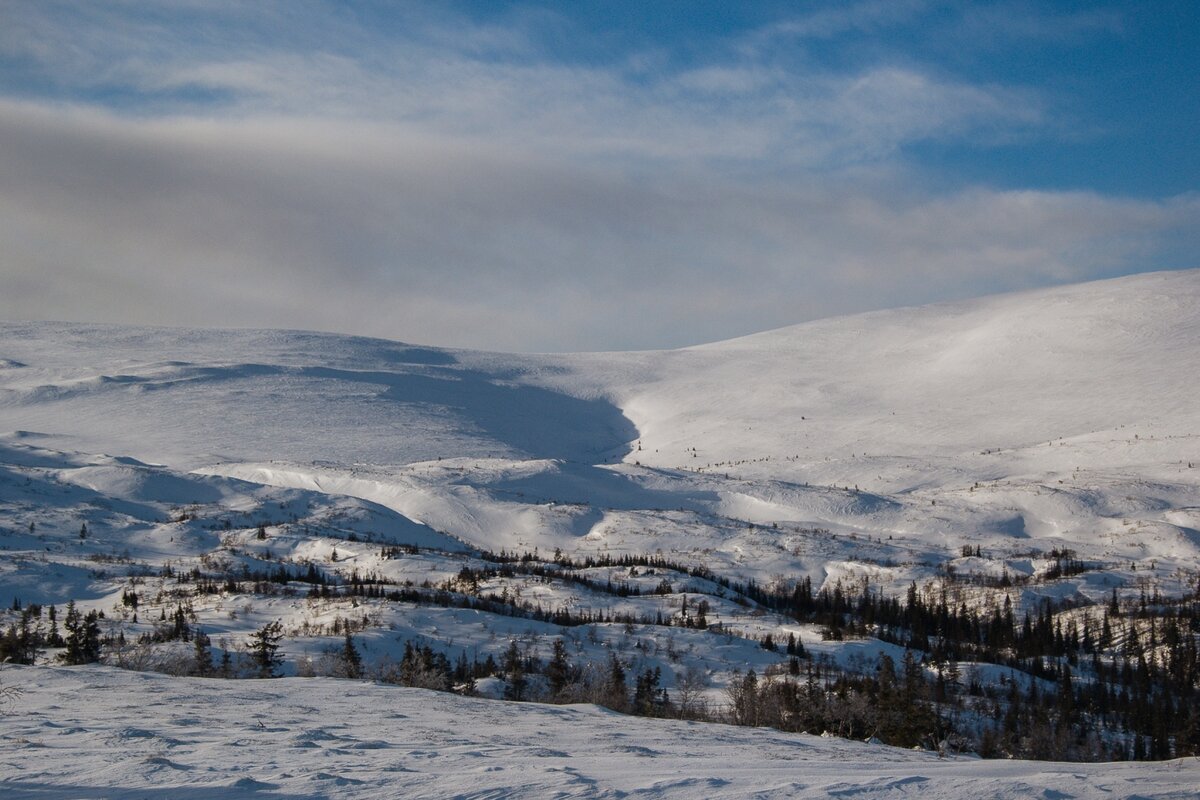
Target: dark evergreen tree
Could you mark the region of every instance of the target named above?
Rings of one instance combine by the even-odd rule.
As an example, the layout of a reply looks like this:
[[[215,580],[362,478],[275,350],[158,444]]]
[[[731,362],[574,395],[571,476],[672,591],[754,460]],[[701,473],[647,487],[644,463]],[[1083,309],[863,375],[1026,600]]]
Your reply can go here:
[[[644,716],[665,716],[668,712],[669,700],[666,690],[660,687],[661,677],[661,671],[659,667],[644,669],[636,678],[632,711],[636,714]]]
[[[504,655],[502,663],[506,681],[506,686],[504,694],[505,699],[521,701],[525,699],[528,686],[524,660],[516,639],[510,641],[510,644]]]
[[[251,635],[248,645],[252,661],[257,677],[262,678],[272,678],[279,677],[278,668],[282,664],[282,659],[278,653],[280,640],[282,639],[282,622],[277,620],[267,624]]]
[[[351,634],[347,631],[345,634],[343,646],[340,656],[343,667],[346,677],[356,679],[363,677],[363,666],[361,657],[355,645]]]
[[[100,640],[99,613],[94,610],[81,615],[75,606],[74,601],[69,601],[64,623],[67,633],[64,643],[66,650],[62,658],[66,664],[74,665],[98,662],[100,656]]]
[[[628,707],[628,689],[624,667],[615,654],[610,653],[607,675],[607,679],[604,685],[601,704],[615,711],[626,711]]]
[[[18,621],[10,625],[0,639],[0,663],[7,662],[22,664],[34,664],[42,639],[33,623],[31,610],[27,608],[22,611]]]
[[[565,641],[561,638],[556,638],[553,644],[553,650],[551,658],[545,669],[545,675],[548,683],[551,699],[556,699],[561,697],[570,680],[571,668],[567,656]]]
[[[202,630],[196,629],[193,638],[193,673],[199,676],[207,676],[213,674],[213,666],[210,639]]]

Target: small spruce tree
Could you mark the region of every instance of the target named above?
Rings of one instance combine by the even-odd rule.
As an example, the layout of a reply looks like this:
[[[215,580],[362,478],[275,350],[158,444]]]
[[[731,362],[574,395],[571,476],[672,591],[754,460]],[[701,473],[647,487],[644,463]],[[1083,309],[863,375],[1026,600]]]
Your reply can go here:
[[[352,636],[348,630],[345,634],[343,647],[340,656],[345,676],[353,679],[357,679],[363,677],[363,666],[361,657],[354,643]]]
[[[278,620],[267,624],[251,635],[248,644],[253,665],[259,678],[269,678],[280,677],[277,669],[282,662],[282,658],[278,655],[279,643],[282,638],[282,623]]]
[[[207,676],[212,674],[214,669],[210,643],[210,637],[197,627],[193,639],[193,673],[199,676]]]

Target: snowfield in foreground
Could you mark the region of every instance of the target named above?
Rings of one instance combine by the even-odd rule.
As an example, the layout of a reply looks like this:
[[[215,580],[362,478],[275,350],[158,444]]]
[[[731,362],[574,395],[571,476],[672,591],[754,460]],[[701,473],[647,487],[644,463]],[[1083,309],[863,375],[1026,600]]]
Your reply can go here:
[[[1200,769],[1196,759],[1157,763],[1088,765],[947,758],[877,745],[764,730],[625,717],[594,707],[503,703],[419,690],[328,679],[234,681],[176,678],[97,667],[70,668],[14,667],[3,671],[4,685],[20,685],[26,691],[0,720],[0,794],[8,800],[66,798],[386,798],[709,797],[1018,798],[1196,798]]]

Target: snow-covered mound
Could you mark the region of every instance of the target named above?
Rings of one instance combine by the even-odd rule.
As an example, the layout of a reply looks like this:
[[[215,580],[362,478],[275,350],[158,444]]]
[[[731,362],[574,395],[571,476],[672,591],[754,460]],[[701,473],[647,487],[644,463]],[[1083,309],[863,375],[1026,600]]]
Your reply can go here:
[[[1161,763],[1088,765],[947,758],[872,744],[763,730],[625,717],[591,706],[557,707],[470,699],[420,690],[325,679],[238,682],[157,676],[102,668],[6,668],[4,682],[26,689],[0,721],[4,768],[0,788],[5,798],[88,797],[474,797],[790,798],[794,797],[949,798],[1194,798],[1200,775],[1195,759]]]

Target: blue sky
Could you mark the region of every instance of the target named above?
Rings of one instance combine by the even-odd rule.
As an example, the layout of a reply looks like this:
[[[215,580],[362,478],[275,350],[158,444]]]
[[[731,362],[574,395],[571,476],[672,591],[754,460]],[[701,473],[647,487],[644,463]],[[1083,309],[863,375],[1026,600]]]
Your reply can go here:
[[[1200,125],[1200,3],[873,2],[841,3],[327,3],[297,0],[236,5],[198,0],[90,3],[0,2],[0,317],[325,329],[437,344],[522,350],[647,348],[709,341],[829,315],[1161,269],[1200,267],[1200,172],[1194,140]]]

